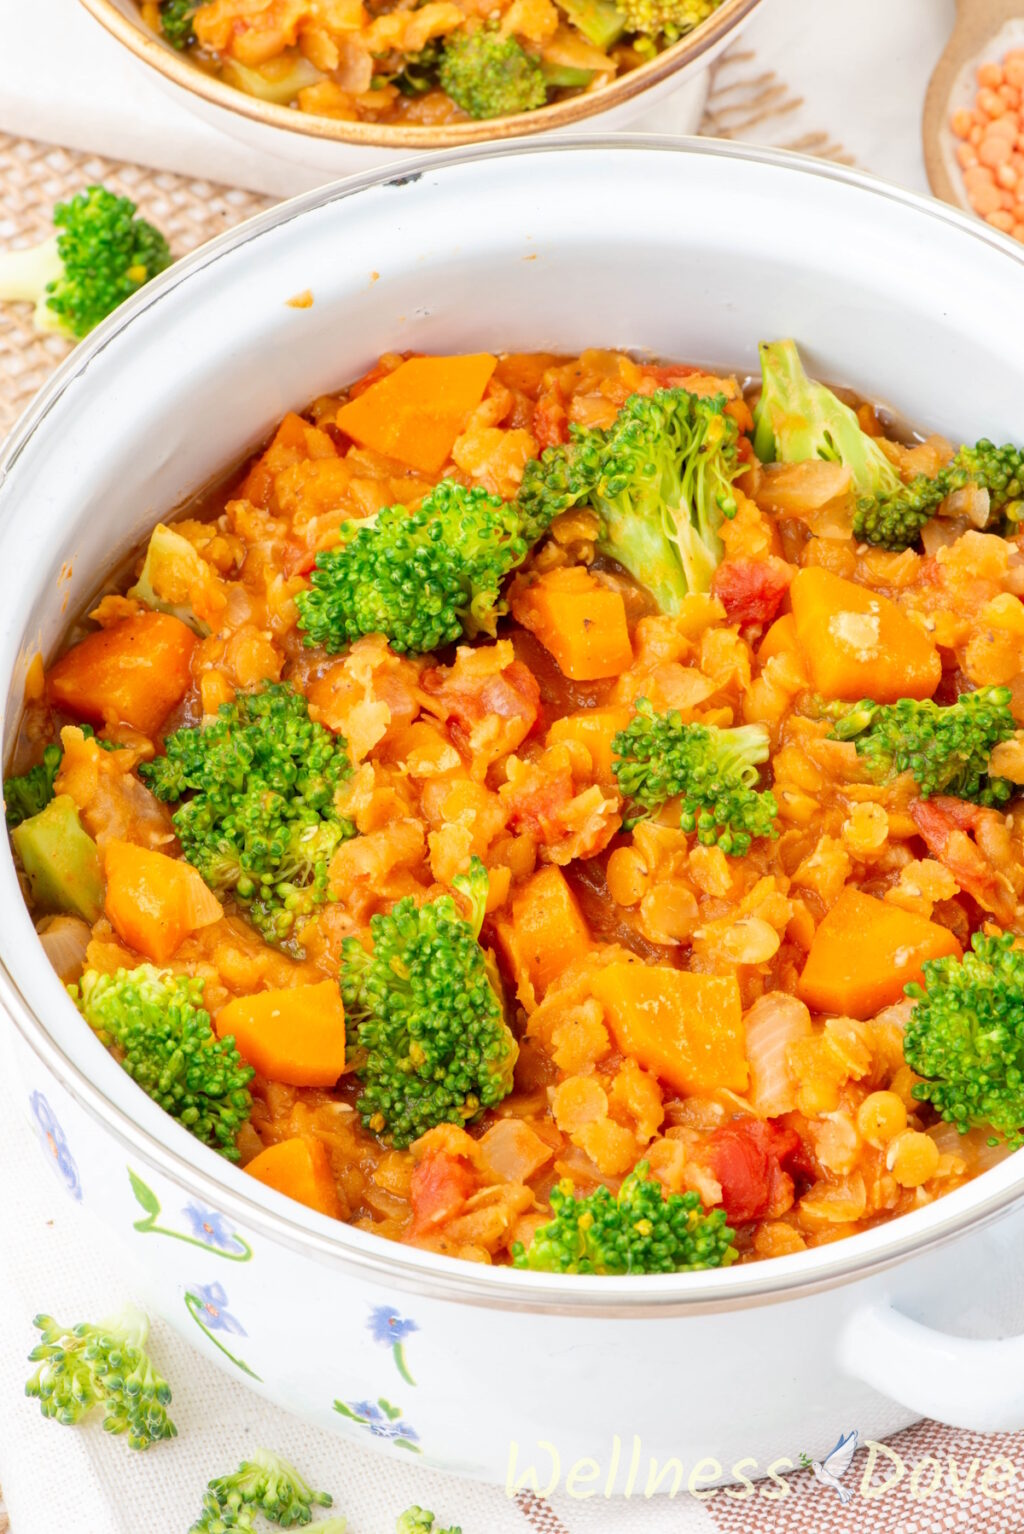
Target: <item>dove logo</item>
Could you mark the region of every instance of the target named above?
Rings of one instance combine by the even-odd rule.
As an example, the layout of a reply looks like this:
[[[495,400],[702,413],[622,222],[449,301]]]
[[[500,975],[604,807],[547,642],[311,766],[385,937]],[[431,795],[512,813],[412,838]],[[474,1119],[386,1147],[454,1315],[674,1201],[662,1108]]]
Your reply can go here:
[[[822,1462],[810,1461],[810,1468],[818,1481],[834,1490],[844,1506],[852,1500],[853,1492],[840,1483],[848,1471],[858,1443],[858,1432],[855,1430],[840,1437],[836,1444]]]

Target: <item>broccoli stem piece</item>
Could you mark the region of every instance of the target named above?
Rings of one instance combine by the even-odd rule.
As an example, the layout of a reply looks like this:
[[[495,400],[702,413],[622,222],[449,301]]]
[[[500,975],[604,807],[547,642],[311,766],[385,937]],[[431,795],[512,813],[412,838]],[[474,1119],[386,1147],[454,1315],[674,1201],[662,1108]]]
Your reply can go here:
[[[28,1358],[39,1365],[26,1383],[25,1394],[39,1400],[42,1414],[67,1426],[76,1425],[95,1408],[103,1407],[105,1430],[113,1434],[127,1433],[130,1448],[142,1450],[154,1443],[176,1436],[176,1429],[167,1412],[172,1392],[146,1353],[149,1325],[146,1315],[129,1303],[117,1315],[98,1325],[82,1323],[69,1330],[60,1326],[50,1315],[38,1314],[32,1323],[42,1335]]]
[[[444,1529],[437,1526],[434,1513],[414,1504],[399,1516],[396,1526],[396,1534],[462,1534],[461,1526],[454,1526]]]
[[[616,1197],[604,1184],[585,1197],[575,1198],[572,1182],[565,1180],[552,1189],[550,1200],[553,1219],[536,1230],[528,1250],[519,1242],[513,1248],[514,1266],[535,1271],[604,1275],[666,1273],[725,1266],[735,1260],[734,1235],[721,1208],[706,1212],[697,1193],[666,1194],[660,1182],[650,1174],[649,1162],[640,1161],[623,1183]]]
[[[987,806],[1001,807],[1021,790],[1007,779],[988,775],[989,759],[996,746],[1016,735],[1017,727],[1010,705],[1012,695],[1009,688],[992,686],[961,695],[955,703],[944,707],[927,700],[903,699],[885,706],[866,698],[843,713],[831,732],[832,739],[851,740],[875,781],[886,782],[904,772],[911,772],[923,799],[944,793]]]
[[[558,0],[559,7],[573,26],[597,49],[605,53],[620,40],[626,31],[626,19],[621,8],[611,0]]]
[[[142,569],[137,580],[125,595],[152,608],[175,616],[203,638],[211,632],[211,625],[196,613],[194,603],[217,590],[217,576],[190,541],[167,525],[159,523],[151,534]]]
[[[250,1459],[243,1461],[235,1471],[208,1481],[200,1518],[191,1526],[190,1534],[225,1534],[226,1530],[256,1531],[256,1517],[261,1514],[270,1523],[286,1528],[309,1525],[314,1507],[331,1507],[333,1500],[330,1494],[314,1490],[295,1467],[281,1456],[264,1449],[257,1449]],[[322,1531],[333,1528],[335,1534],[342,1534],[345,1521],[331,1520],[316,1525]]]
[[[66,795],[59,795],[51,800],[41,812],[23,821],[11,831],[11,840],[26,876],[34,903],[44,911],[65,912],[79,916],[92,925],[103,912],[105,886],[97,845],[82,827],[75,801]]]
[[[56,204],[53,215],[57,233],[34,250],[0,254],[0,299],[35,302],[34,324],[39,331],[55,331],[80,340],[121,303],[171,263],[171,253],[161,232],[136,215],[136,204],[94,184],[65,203]]]
[[[907,984],[906,993],[916,1003],[904,1031],[904,1055],[908,1066],[924,1079],[911,1089],[916,1099],[931,1103],[941,1117],[965,1133],[971,1126],[991,1127],[1014,1150],[1024,1145],[1024,953],[1010,933],[991,935],[975,933],[971,950],[959,961],[951,956],[923,963],[924,984]]]
[[[718,845],[726,855],[745,856],[754,837],[776,837],[777,802],[770,790],[757,791],[758,767],[769,758],[768,732],[759,724],[728,729],[684,723],[677,710],[658,716],[647,699],[640,698],[634,720],[613,739],[613,769],[628,810],[627,827],[646,815],[657,814],[670,799],[681,799],[680,825],[686,832],[695,832],[701,845]]]
[[[524,49],[514,36],[505,36],[494,26],[485,26],[471,32],[459,31],[446,38],[438,70],[442,90],[473,119],[487,119],[534,110],[547,104],[547,87],[539,61]]]
[[[471,902],[468,921],[448,894],[418,907],[412,896],[400,900],[389,913],[371,917],[371,953],[354,937],[343,940],[340,978],[352,1063],[364,1089],[357,1105],[366,1126],[401,1149],[441,1122],[464,1125],[510,1093],[518,1047],[507,1025],[486,953],[477,940],[486,900],[487,874],[476,858],[458,890]]]
[[[254,1071],[242,1061],[232,1036],[216,1038],[208,1012],[202,1007],[203,979],[175,975],[145,963],[130,971],[122,969],[111,975],[88,970],[78,986],[69,987],[69,994],[105,1046],[113,1049],[123,1068],[154,1101],[204,1143],[220,1151],[229,1160],[238,1160],[235,1138],[251,1112],[251,1098],[247,1088]]]

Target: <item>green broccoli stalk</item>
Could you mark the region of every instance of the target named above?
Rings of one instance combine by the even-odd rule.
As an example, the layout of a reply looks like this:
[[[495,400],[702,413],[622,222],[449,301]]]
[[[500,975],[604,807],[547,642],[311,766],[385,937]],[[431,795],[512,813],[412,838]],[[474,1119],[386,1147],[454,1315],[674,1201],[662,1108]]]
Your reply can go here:
[[[573,26],[597,49],[605,53],[620,40],[626,31],[626,20],[622,10],[611,0],[558,0],[559,6]]]
[[[268,683],[221,706],[212,721],[174,732],[165,742],[166,755],[141,765],[139,774],[160,800],[171,802],[190,796],[172,818],[185,858],[197,868],[209,886],[219,892],[230,891],[266,940],[299,953],[295,931],[329,896],[329,862],[339,843],[354,834],[354,827],[335,810],[336,793],[352,771],[344,740],[309,718],[307,699],[285,683]]]
[[[1024,450],[1008,445],[998,447],[984,438],[973,447],[961,446],[952,460],[933,477],[917,474],[907,483],[859,500],[852,525],[855,536],[869,543],[898,551],[915,545],[925,524],[934,516],[948,496],[972,490],[981,501],[980,520],[984,526],[1005,518],[1013,528],[1020,518],[1024,496]]]
[[[656,814],[670,799],[681,799],[681,827],[705,846],[717,845],[729,856],[744,856],[754,837],[775,837],[778,808],[773,793],[756,789],[759,766],[769,758],[768,732],[758,724],[728,729],[683,722],[677,710],[658,715],[646,698],[637,699],[635,718],[613,739],[613,770],[629,811],[627,827],[646,816]]]
[[[465,1124],[508,1096],[519,1049],[506,1023],[491,963],[477,940],[486,902],[486,872],[476,859],[469,873],[458,885],[471,904],[467,920],[449,894],[417,907],[413,896],[400,900],[389,913],[371,917],[372,952],[353,936],[342,942],[340,985],[345,1008],[352,1064],[364,1087],[358,1105],[365,1125],[401,1149],[439,1123]]]
[[[925,1079],[912,1088],[914,1098],[931,1104],[943,1119],[965,1132],[972,1126],[991,1127],[1015,1150],[1024,1145],[1024,952],[1008,932],[993,937],[979,932],[972,938],[972,949],[959,961],[950,956],[923,963],[924,984],[909,983],[904,990],[916,1003],[904,1031],[904,1058],[912,1070]]]
[[[542,508],[533,508],[524,516],[515,503],[505,503],[480,487],[467,488],[451,481],[441,481],[413,512],[395,505],[366,520],[342,524],[342,544],[319,555],[311,579],[311,589],[298,595],[299,622],[308,645],[322,645],[333,654],[364,634],[383,633],[397,652],[428,653],[465,635],[494,634],[499,616],[506,610],[500,590],[505,577],[525,559],[529,549],[546,528]]]
[[[735,1260],[734,1235],[721,1208],[706,1212],[697,1193],[666,1194],[660,1182],[650,1174],[649,1164],[643,1160],[623,1182],[617,1197],[603,1184],[585,1197],[575,1198],[572,1182],[563,1179],[549,1194],[553,1219],[536,1230],[528,1250],[519,1242],[513,1248],[514,1267],[536,1271],[604,1275],[669,1273],[726,1266]]]
[[[722,396],[703,398],[678,387],[629,398],[608,430],[572,426],[569,443],[549,449],[527,469],[518,501],[529,510],[553,515],[587,500],[601,519],[598,550],[621,564],[651,594],[663,612],[676,613],[689,592],[707,592],[724,551],[718,533],[723,521],[735,516],[737,505],[731,486],[740,468],[737,451],[738,429]]]
[[[866,698],[843,713],[831,733],[831,739],[852,740],[874,781],[886,783],[903,772],[911,772],[923,799],[943,793],[995,808],[1004,805],[1021,790],[1007,779],[989,775],[988,764],[995,746],[1015,736],[1018,727],[1011,710],[1011,689],[992,685],[961,695],[955,703],[943,707],[930,700],[903,699],[885,706]]]
[[[640,34],[645,38],[661,40],[669,44],[691,31],[710,16],[723,0],[621,0],[621,8],[625,18],[627,30]]]
[[[514,36],[504,36],[495,26],[485,26],[472,31],[460,31],[449,37],[443,47],[439,68],[440,85],[450,98],[473,119],[488,119],[530,111],[546,105],[547,87],[539,60],[524,49]]]
[[[56,204],[53,217],[57,233],[32,250],[7,252],[0,256],[0,299],[35,303],[34,324],[40,332],[59,332],[74,339],[81,339],[132,294],[170,265],[172,258],[165,238],[154,226],[136,216],[136,204],[99,186],[91,186],[68,202]]]
[[[5,779],[3,783],[6,822],[9,829],[14,829],[24,821],[40,813],[53,800],[55,783],[63,757],[61,745],[53,743],[45,747],[41,760],[24,774]],[[96,738],[93,726],[84,722],[78,726],[87,738]],[[105,750],[118,750],[116,743],[98,739],[97,744]]]
[[[196,41],[193,25],[194,16],[202,0],[160,0],[159,15],[161,31],[168,42],[175,48],[183,51],[193,46]]]
[[[414,1504],[398,1517],[395,1534],[462,1534],[461,1526],[452,1526],[443,1530],[436,1523],[434,1513]]]
[[[286,1528],[309,1525],[314,1507],[331,1507],[333,1499],[329,1493],[315,1491],[289,1461],[267,1450],[257,1448],[251,1459],[242,1462],[236,1471],[208,1481],[201,1517],[191,1526],[190,1534],[224,1534],[227,1530],[253,1531],[257,1529],[256,1518],[261,1514],[270,1523]],[[322,1532],[333,1528],[333,1534],[342,1534],[345,1522],[332,1519],[315,1527]]]
[[[114,1051],[122,1067],[151,1098],[202,1142],[215,1148],[229,1160],[238,1160],[235,1138],[251,1112],[251,1098],[247,1088],[254,1071],[242,1062],[233,1037],[216,1038],[208,1012],[202,1008],[203,980],[176,975],[145,964],[129,971],[122,969],[113,974],[87,970],[79,985],[69,987],[70,995],[103,1044]]]
[[[42,1337],[28,1357],[39,1366],[26,1383],[25,1394],[39,1400],[42,1414],[67,1426],[76,1425],[96,1407],[103,1407],[105,1430],[113,1434],[127,1433],[130,1448],[144,1450],[152,1444],[176,1436],[176,1429],[166,1412],[172,1398],[170,1388],[154,1366],[145,1349],[149,1328],[147,1317],[133,1305],[126,1304],[119,1314],[98,1325],[82,1323],[69,1330],[60,1326],[51,1316],[40,1314],[32,1321]]]

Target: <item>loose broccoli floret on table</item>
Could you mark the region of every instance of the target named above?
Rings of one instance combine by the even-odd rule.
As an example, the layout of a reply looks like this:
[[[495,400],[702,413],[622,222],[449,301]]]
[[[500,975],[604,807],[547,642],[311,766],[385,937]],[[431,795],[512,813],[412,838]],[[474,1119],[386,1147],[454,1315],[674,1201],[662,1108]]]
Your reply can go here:
[[[28,1356],[38,1367],[25,1385],[26,1394],[39,1400],[42,1414],[65,1425],[76,1425],[96,1407],[103,1407],[105,1430],[114,1434],[127,1433],[130,1448],[145,1449],[152,1444],[176,1436],[176,1428],[166,1412],[172,1398],[170,1388],[154,1366],[145,1349],[149,1328],[147,1317],[133,1305],[126,1305],[119,1314],[98,1325],[83,1323],[66,1330],[48,1315],[36,1315],[33,1324],[41,1332],[41,1339]]]
[[[528,1249],[518,1242],[514,1249],[514,1266],[535,1271],[606,1275],[666,1273],[725,1266],[736,1258],[733,1236],[722,1209],[705,1210],[697,1193],[666,1194],[660,1182],[650,1175],[649,1163],[641,1161],[624,1181],[617,1196],[602,1184],[586,1197],[575,1198],[572,1182],[565,1180],[552,1189],[550,1198],[553,1220],[537,1229]]]
[[[752,838],[776,835],[777,802],[770,790],[760,791],[758,767],[769,758],[768,733],[758,724],[728,729],[683,722],[677,710],[658,715],[647,699],[638,699],[635,718],[613,738],[613,768],[632,823],[646,814],[656,814],[669,799],[681,799],[681,828],[696,835],[702,845],[718,845],[727,855],[742,856],[748,851]]]
[[[285,683],[268,683],[221,706],[215,718],[197,727],[180,729],[166,739],[166,754],[140,766],[139,773],[159,799],[170,802],[187,799],[172,819],[185,856],[215,892],[231,891],[266,940],[295,949],[297,928],[328,898],[329,862],[339,843],[354,834],[354,827],[334,808],[337,792],[352,770],[344,740],[309,718],[307,699]]]
[[[172,257],[164,236],[151,224],[136,215],[136,204],[97,185],[54,207],[55,235],[33,249],[0,254],[0,299],[35,303],[34,323],[39,331],[61,333],[80,340],[128,297],[171,264]]]
[[[102,974],[90,969],[69,993],[104,1045],[113,1048],[123,1068],[152,1099],[204,1143],[220,1151],[228,1160],[237,1160],[236,1138],[252,1109],[248,1087],[253,1068],[243,1063],[231,1035],[220,1039],[214,1034],[209,1014],[202,1006],[203,981],[142,965],[134,969]]]
[[[309,589],[296,598],[306,642],[335,653],[365,634],[383,633],[396,652],[427,653],[463,637],[493,632],[505,608],[501,583],[526,557],[532,544],[546,529],[542,508],[522,513],[516,503],[506,503],[479,487],[467,488],[451,481],[441,481],[413,513],[402,506],[390,506],[372,518],[342,525],[340,546],[319,554]]]
[[[871,775],[877,782],[885,782],[904,772],[911,772],[923,799],[944,793],[987,806],[1004,806],[1020,789],[1007,779],[989,775],[989,759],[996,746],[1014,736],[1018,728],[1011,709],[1011,693],[1008,687],[989,686],[961,695],[953,705],[941,706],[930,700],[901,699],[885,706],[866,698],[841,715],[831,733],[833,738],[852,741]]]
[[[440,60],[439,81],[442,88],[472,119],[487,119],[534,110],[547,104],[547,87],[539,60],[524,49],[514,36],[505,36],[495,27],[485,26],[472,31],[459,31],[446,40]]]
[[[1015,1150],[1024,1144],[1024,951],[1015,946],[1012,934],[988,935],[978,932],[962,961],[950,956],[923,963],[924,983],[906,985],[906,994],[916,1002],[904,1032],[904,1057],[911,1069],[924,1079],[912,1088],[915,1099],[931,1103],[940,1116],[963,1132],[974,1126],[992,1128]]]
[[[419,906],[411,896],[400,900],[389,913],[371,917],[372,952],[353,937],[343,941],[340,982],[345,1008],[352,1063],[364,1087],[358,1105],[364,1124],[401,1149],[439,1123],[465,1124],[509,1095],[518,1050],[493,981],[493,968],[478,940],[488,884],[483,865],[475,860],[469,877],[460,883],[471,907],[468,921],[449,894]]]
[[[195,14],[202,0],[160,0],[159,17],[161,30],[165,38],[177,49],[184,50],[193,46],[196,40],[193,24]]]
[[[437,1525],[434,1513],[414,1505],[399,1516],[396,1526],[396,1534],[462,1534],[461,1526],[453,1526],[443,1529]]]
[[[210,1480],[205,1494],[201,1517],[191,1526],[190,1534],[225,1534],[229,1530],[256,1531],[258,1515],[278,1527],[291,1528],[309,1525],[315,1508],[332,1506],[333,1499],[329,1493],[315,1491],[289,1461],[267,1450],[257,1449],[250,1459],[243,1461],[235,1472]],[[345,1522],[333,1519],[315,1525],[318,1530],[341,1534]]]

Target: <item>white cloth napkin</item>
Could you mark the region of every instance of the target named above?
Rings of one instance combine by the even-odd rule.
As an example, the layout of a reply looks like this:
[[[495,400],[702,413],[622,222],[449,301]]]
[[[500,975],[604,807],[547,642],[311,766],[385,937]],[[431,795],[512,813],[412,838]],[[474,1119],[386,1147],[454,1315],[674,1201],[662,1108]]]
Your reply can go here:
[[[925,83],[952,26],[956,0],[780,0],[764,0],[736,47],[740,57],[725,67],[722,124],[738,137],[764,144],[790,144],[820,135],[864,167],[914,190],[927,190],[920,148],[919,121]],[[331,179],[324,173],[270,158],[215,130],[155,83],[150,71],[105,33],[75,0],[0,0],[0,130],[284,197]],[[672,133],[692,130],[690,102],[670,96],[633,125],[633,131]]]

